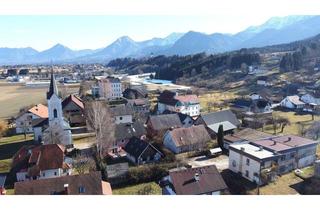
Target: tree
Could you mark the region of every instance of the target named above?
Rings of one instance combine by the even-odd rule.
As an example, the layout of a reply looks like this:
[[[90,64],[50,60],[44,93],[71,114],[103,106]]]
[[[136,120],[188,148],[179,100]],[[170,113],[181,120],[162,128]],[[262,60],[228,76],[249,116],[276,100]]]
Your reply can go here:
[[[96,170],[96,164],[93,158],[89,156],[85,155],[78,154],[73,160],[73,164],[72,164],[74,169],[79,173],[77,174],[83,174],[87,172],[94,171]]]
[[[0,138],[4,135],[8,127],[6,122],[2,120],[0,120]]]
[[[219,147],[223,150],[224,150],[224,135],[223,126],[224,125],[220,124],[218,130],[217,139]]]
[[[61,142],[64,138],[64,128],[59,124],[53,124],[46,129],[43,134],[43,142],[45,142],[45,144],[60,144],[63,142]]]
[[[274,131],[274,134],[278,133],[276,132],[278,127],[280,126],[281,130],[280,132],[283,133],[284,130],[287,125],[290,125],[290,120],[289,122],[288,118],[283,117],[275,115],[273,115],[272,122],[273,127]]]
[[[306,132],[306,136],[315,140],[319,140],[320,136],[320,121],[315,121]]]
[[[137,194],[140,195],[150,195],[155,194],[155,190],[153,188],[151,184],[148,184],[142,187],[142,188],[138,190]]]
[[[111,114],[110,110],[106,102],[104,101],[92,101],[90,102],[85,103],[85,113],[88,121],[88,125],[92,128],[95,133],[96,141],[96,148],[98,155],[98,157],[102,159],[106,154],[109,148],[115,145],[115,126],[114,119]]]

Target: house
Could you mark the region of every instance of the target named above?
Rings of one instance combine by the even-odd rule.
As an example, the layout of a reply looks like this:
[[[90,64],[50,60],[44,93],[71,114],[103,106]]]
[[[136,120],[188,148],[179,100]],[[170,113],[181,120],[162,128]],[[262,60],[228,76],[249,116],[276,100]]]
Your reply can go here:
[[[266,133],[253,129],[249,128],[245,128],[245,129],[239,131],[235,133],[234,133],[224,136],[224,146],[227,150],[231,144],[238,143],[248,142],[255,141],[261,139],[263,139],[275,137],[276,136]]]
[[[136,137],[132,137],[125,146],[124,149],[126,151],[127,155],[126,157],[133,163],[137,165],[139,165],[147,163],[155,162],[159,161],[163,154],[151,144],[145,140]]]
[[[245,178],[251,181],[256,183],[263,184],[261,176],[262,169],[270,169],[270,181],[274,179],[275,175],[271,173],[271,169],[276,160],[278,156],[274,152],[267,150],[262,147],[256,146],[249,143],[240,143],[238,144],[233,144],[229,146],[229,169],[234,172],[241,174]]]
[[[0,174],[0,195],[5,195],[6,193],[5,187],[6,177],[8,177],[4,174]]]
[[[71,126],[82,126],[86,124],[86,120],[84,114],[84,105],[83,101],[77,96],[72,94],[70,95],[62,101],[62,108],[64,117],[68,120]]]
[[[259,113],[265,113],[272,112],[272,105],[269,101],[265,99],[261,96],[257,94],[253,94],[249,96],[252,99],[237,99],[231,102],[231,110],[235,112],[240,116],[246,113],[246,112]]]
[[[180,95],[176,92],[172,92],[166,90],[162,92],[158,98],[157,111],[158,114],[162,114],[165,110],[173,111],[174,112],[178,112],[189,115],[189,116],[194,117],[198,116],[200,113],[200,105],[198,97],[195,95]]]
[[[101,177],[101,172],[97,171],[86,174],[59,177],[48,179],[34,180],[22,182],[16,182],[14,186],[15,194],[18,195],[112,195],[112,191],[110,183],[103,181]]]
[[[148,92],[145,87],[141,86],[133,86],[135,87],[126,88],[123,93],[123,97],[129,99],[144,99],[148,97]]]
[[[121,104],[119,105],[115,105],[117,106],[110,107],[111,114],[115,119],[115,124],[122,124],[132,123],[133,121],[133,112],[130,106],[129,105]]]
[[[32,125],[32,121],[36,119],[47,119],[48,117],[48,107],[44,105],[40,104],[38,104],[34,106],[26,111],[22,113],[17,117],[15,121],[16,127],[16,132],[17,134],[28,133],[32,133],[33,131]]]
[[[161,135],[167,131],[168,130],[174,128],[178,128],[183,127],[183,126],[178,115],[179,114],[164,114],[162,115],[150,115],[146,121],[147,129],[148,136],[154,136]]]
[[[267,77],[266,76],[262,76],[258,78],[257,81],[257,85],[265,86],[269,86],[272,85],[268,82],[267,81]]]
[[[145,114],[149,113],[150,105],[149,101],[147,100],[149,99],[131,99],[133,100],[128,100],[128,104],[130,104],[131,105],[134,112],[138,113]]]
[[[122,98],[122,87],[121,82],[119,78],[109,77],[105,78],[103,78],[98,80],[99,92],[99,96],[108,100],[113,100],[117,99]]]
[[[163,143],[165,147],[171,151],[176,154],[186,152],[200,150],[205,146],[207,142],[211,140],[211,139],[204,125],[197,125],[199,126],[194,126],[187,128],[178,128],[171,130],[169,130],[165,133]]]
[[[241,125],[235,114],[230,110],[222,110],[222,111],[199,115],[201,116],[196,120],[195,124],[198,125],[204,125],[213,139],[218,132],[218,130],[220,125],[223,125],[223,129],[225,134],[232,133],[234,129]]]
[[[215,165],[211,165],[202,167],[183,169],[178,169],[173,171],[169,171],[169,175],[160,182],[160,186],[162,187],[162,194],[165,195],[217,195],[228,194],[228,188],[223,179],[221,175],[217,169]]]
[[[320,105],[320,97],[316,97],[315,95],[307,93],[307,94],[302,95],[300,99],[301,99],[301,101],[307,104],[314,104],[318,106]]]
[[[115,133],[116,145],[120,147],[124,147],[131,138],[134,137],[140,138],[147,135],[147,131],[145,125],[144,127],[144,123],[139,120],[135,120],[134,122],[125,124],[124,123],[118,124],[115,125]]]
[[[252,141],[251,144],[260,147],[260,146],[269,150],[276,153],[281,154],[281,156],[277,162],[279,168],[278,171],[279,174],[283,174],[291,171],[297,168],[302,168],[313,164],[316,159],[316,150],[318,143],[315,141],[305,138],[297,136],[291,135],[286,135],[284,136],[280,136],[262,140]]]
[[[178,113],[166,110],[163,114],[177,114],[181,122],[183,127],[190,127],[194,125],[194,121],[195,121],[192,117],[186,114]]]
[[[65,156],[65,147],[61,145],[55,144],[47,144],[49,145],[29,146],[24,146],[14,155],[12,163],[12,169],[16,176],[17,182],[21,181],[50,178],[70,175],[72,173],[71,164],[71,159]]]
[[[300,99],[298,95],[294,95],[292,96],[288,96],[283,99],[280,103],[280,106],[291,109],[303,109],[305,105],[306,104],[302,101]]]

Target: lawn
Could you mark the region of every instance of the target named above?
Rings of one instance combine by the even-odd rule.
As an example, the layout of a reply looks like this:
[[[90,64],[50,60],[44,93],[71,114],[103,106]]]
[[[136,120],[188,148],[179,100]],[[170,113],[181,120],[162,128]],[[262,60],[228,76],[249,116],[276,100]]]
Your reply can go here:
[[[10,157],[10,159],[6,159],[0,160],[0,173],[8,173],[10,171],[11,159]]]
[[[135,185],[121,188],[115,189],[113,189],[113,195],[136,195],[143,194],[156,195],[160,195],[162,194],[161,189],[158,184],[157,184],[154,182],[151,182],[147,183],[139,184]],[[141,192],[144,191],[144,193]]]
[[[274,111],[272,116],[276,116],[288,118],[289,122],[290,120],[290,125],[287,125],[284,130],[283,134],[301,135],[301,131],[304,130],[304,131],[315,121],[320,120],[320,116],[315,116],[313,122],[312,117],[310,114],[300,115],[301,114],[296,114],[296,112],[286,111]],[[268,125],[264,127],[264,132],[266,132],[272,134],[273,134],[273,127],[272,125]],[[280,132],[280,128],[278,128],[277,131],[278,134]]]
[[[225,103],[224,102],[224,101],[233,99],[237,97],[237,94],[234,92],[229,91],[227,92],[215,91],[211,91],[209,92],[208,92],[199,96],[200,103],[201,107],[201,112],[203,112],[218,111],[220,108],[220,106],[212,106],[215,104],[217,105]],[[225,108],[227,107],[222,107]]]
[[[46,103],[46,93],[48,89],[47,87],[38,87],[36,88],[26,87],[21,84],[12,84],[0,82],[0,119],[4,119],[9,118],[18,114],[19,110],[24,107],[35,104],[42,103]],[[79,87],[73,86],[67,89],[68,93],[73,93],[78,91]]]

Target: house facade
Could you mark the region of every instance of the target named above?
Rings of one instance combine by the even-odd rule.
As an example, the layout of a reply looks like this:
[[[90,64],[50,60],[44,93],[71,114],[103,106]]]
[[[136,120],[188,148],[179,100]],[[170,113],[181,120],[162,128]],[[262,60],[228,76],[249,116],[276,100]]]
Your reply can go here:
[[[111,77],[109,77],[102,79],[98,80],[99,92],[99,96],[108,100],[112,100],[121,98],[123,96],[122,93],[122,87],[120,79]]]
[[[84,105],[83,101],[77,96],[72,94],[66,98],[62,101],[62,105],[63,113],[64,117],[69,121],[70,125],[75,126],[83,126],[86,124],[86,120],[84,114]]]
[[[37,105],[24,112],[17,117],[15,121],[16,129],[16,133],[19,134],[27,133],[31,133],[33,132],[32,121],[36,119],[47,119],[48,117],[48,107],[44,105],[40,104]]]
[[[115,124],[129,124],[133,122],[133,112],[130,106],[123,104],[119,104],[121,105],[117,105],[110,108],[112,116],[113,116],[115,120]]]
[[[301,101],[299,96],[295,95],[293,96],[288,96],[283,99],[280,103],[280,106],[285,107],[291,109],[303,109],[305,105],[306,104],[302,101]]]

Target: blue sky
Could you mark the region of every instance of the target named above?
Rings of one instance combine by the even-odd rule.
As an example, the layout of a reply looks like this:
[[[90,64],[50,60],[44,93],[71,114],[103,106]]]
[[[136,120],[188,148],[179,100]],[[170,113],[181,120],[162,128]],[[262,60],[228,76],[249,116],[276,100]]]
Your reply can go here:
[[[0,16],[0,32],[1,36],[0,43],[0,47],[26,47],[30,46],[38,50],[48,49],[56,43],[60,43],[74,49],[93,49],[106,46],[119,37],[124,35],[128,35],[134,40],[139,41],[156,37],[164,37],[173,32],[185,32],[192,30],[207,33],[221,32],[226,33],[234,33],[242,30],[251,25],[255,25],[263,23],[268,17],[253,19],[249,17],[217,16],[109,16],[39,16]]]

